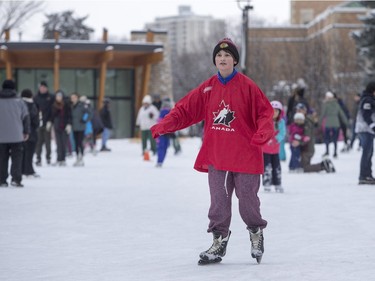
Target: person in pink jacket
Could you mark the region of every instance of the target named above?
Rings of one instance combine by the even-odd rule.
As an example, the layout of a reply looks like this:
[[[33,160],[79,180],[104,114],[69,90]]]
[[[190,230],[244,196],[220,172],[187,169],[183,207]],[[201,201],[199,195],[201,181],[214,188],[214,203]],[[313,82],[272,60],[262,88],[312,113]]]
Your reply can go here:
[[[260,186],[260,175],[264,172],[262,147],[275,134],[272,120],[273,110],[267,98],[255,83],[246,76],[236,71],[234,67],[239,61],[239,55],[236,45],[227,37],[218,42],[213,51],[213,62],[218,69],[218,73],[205,81],[182,98],[165,118],[159,123],[150,128],[154,138],[177,131],[202,121],[205,123],[203,142],[195,163],[194,168],[199,171],[208,173],[211,202],[208,215],[209,219],[208,232],[213,233],[213,244],[209,249],[200,254],[199,264],[219,262],[226,252],[226,248],[231,232],[229,228],[231,220],[231,200],[234,190],[239,200],[239,212],[250,233],[251,247],[251,254],[259,263],[264,251],[263,240],[263,230],[268,223],[262,217],[260,211],[260,201],[257,194]]]
[[[281,117],[283,117],[283,107],[281,102],[275,100],[270,102],[274,110],[274,114],[273,118],[275,130],[275,136],[268,141],[263,147],[264,167],[263,182],[264,190],[268,192],[271,191],[271,186],[274,185],[276,192],[284,193],[284,190],[281,184],[281,166],[279,154],[280,152],[280,144],[284,139],[286,135],[286,127],[285,120]]]

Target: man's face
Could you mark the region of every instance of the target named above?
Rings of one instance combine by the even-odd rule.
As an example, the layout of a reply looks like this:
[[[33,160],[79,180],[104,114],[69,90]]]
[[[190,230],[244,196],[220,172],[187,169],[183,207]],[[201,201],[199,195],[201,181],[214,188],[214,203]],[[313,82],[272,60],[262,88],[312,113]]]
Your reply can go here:
[[[40,85],[39,90],[40,93],[44,94],[48,92],[48,88],[45,86],[44,85]]]
[[[220,72],[229,72],[233,71],[235,61],[234,60],[234,59],[230,53],[223,50],[221,50],[216,54],[215,58],[215,62],[216,66]]]

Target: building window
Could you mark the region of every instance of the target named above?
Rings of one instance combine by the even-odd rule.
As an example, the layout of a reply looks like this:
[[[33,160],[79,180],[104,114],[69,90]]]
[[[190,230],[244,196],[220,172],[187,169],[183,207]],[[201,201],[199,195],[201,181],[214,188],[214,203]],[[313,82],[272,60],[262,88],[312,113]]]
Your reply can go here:
[[[300,23],[305,24],[306,24],[313,20],[314,18],[314,10],[312,9],[301,9],[300,14]]]

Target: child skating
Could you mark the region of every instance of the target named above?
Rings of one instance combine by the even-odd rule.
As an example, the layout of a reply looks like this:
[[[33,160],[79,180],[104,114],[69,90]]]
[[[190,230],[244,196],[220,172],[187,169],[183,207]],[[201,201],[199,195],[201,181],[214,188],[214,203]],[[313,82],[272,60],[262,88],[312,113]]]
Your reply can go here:
[[[260,210],[260,201],[257,194],[260,186],[260,176],[264,170],[262,147],[275,134],[272,120],[273,110],[267,98],[255,83],[246,76],[236,71],[234,67],[239,61],[239,55],[236,45],[227,37],[218,42],[213,51],[213,62],[219,72],[183,97],[165,118],[151,128],[152,134],[154,138],[177,131],[202,121],[205,121],[203,142],[196,160],[194,167],[198,171],[208,173],[208,177],[211,200],[208,216],[209,222],[207,231],[213,235],[213,242],[211,247],[199,255],[199,265],[220,262],[225,255],[231,233],[230,229],[232,196],[234,191],[239,201],[239,213],[249,232],[251,244],[249,254],[260,263],[264,251],[263,236],[263,229],[267,226],[267,222],[262,218]]]

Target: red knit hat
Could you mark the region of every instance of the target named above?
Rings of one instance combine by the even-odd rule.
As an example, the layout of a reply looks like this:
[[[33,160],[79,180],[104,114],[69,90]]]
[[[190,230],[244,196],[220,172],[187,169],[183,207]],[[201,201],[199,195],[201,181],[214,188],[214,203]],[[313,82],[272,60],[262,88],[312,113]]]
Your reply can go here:
[[[238,64],[239,60],[239,54],[238,50],[236,46],[230,38],[224,38],[218,42],[213,51],[213,62],[215,66],[215,57],[217,53],[221,50],[223,50],[230,53],[233,57],[235,61],[234,67],[235,66]]]

